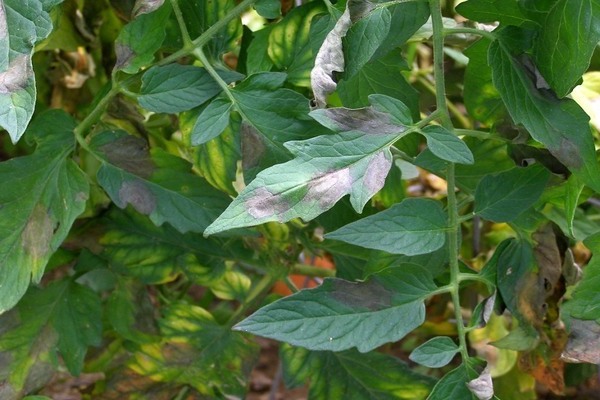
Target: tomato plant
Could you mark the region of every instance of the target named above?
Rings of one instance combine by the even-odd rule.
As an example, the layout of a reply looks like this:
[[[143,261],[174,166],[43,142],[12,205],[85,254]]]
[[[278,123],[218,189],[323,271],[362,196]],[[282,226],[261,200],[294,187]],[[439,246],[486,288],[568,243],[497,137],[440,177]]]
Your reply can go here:
[[[254,398],[250,375],[262,351],[257,336],[279,341],[279,374],[269,386],[274,399],[281,379],[287,388],[303,387],[309,399],[534,399],[546,393],[575,396],[598,387],[594,379],[600,359],[599,219],[600,167],[597,156],[600,3],[594,0],[320,0],[308,1],[252,0],[0,0],[0,127],[5,130],[0,147],[0,393],[0,399],[41,398],[58,394],[61,381],[81,399],[155,399]]]

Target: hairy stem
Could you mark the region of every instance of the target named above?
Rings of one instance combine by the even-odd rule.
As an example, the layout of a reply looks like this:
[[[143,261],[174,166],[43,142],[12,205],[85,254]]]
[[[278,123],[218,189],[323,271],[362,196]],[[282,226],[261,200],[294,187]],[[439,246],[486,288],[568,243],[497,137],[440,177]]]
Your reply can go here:
[[[459,254],[458,242],[460,226],[456,194],[455,171],[455,163],[448,163],[446,176],[447,186],[448,232],[447,236],[451,281],[450,279],[451,296],[454,307],[460,351],[463,361],[467,361],[469,358],[466,340],[466,333],[460,305],[460,275],[458,258]],[[448,111],[445,93],[445,84],[443,63],[444,59],[443,47],[444,43],[444,31],[440,0],[430,0],[430,7],[433,31],[433,48],[435,89],[437,109],[441,111],[440,120],[443,126],[453,132],[452,123]]]
[[[181,32],[182,38],[184,44],[184,48],[191,47],[193,46],[191,37],[190,37],[181,9],[180,9],[178,0],[171,0],[171,4],[179,26]]]
[[[445,28],[443,31],[444,35],[462,34],[469,34],[478,35],[489,39],[493,41],[496,39],[496,35],[494,33],[479,29],[473,28],[469,28],[463,27],[465,28]]]

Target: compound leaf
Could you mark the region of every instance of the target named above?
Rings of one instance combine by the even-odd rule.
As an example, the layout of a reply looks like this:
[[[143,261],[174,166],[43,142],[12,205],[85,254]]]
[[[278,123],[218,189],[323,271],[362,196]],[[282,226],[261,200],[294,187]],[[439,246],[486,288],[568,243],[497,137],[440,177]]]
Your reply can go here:
[[[411,264],[401,268],[390,268],[374,275],[368,281],[355,283],[336,278],[327,278],[320,287],[309,290],[304,290],[270,304],[236,325],[234,329],[248,332],[314,350],[324,350],[339,351],[355,347],[361,352],[367,352],[385,343],[399,340],[424,322],[425,313],[423,301],[436,287],[429,271],[419,265]]]
[[[73,131],[76,122],[63,111],[54,110],[43,114],[31,124],[29,131],[39,145],[32,155],[16,158],[0,163],[0,178],[5,186],[12,189],[0,191],[0,307],[0,313],[10,309],[24,294],[31,281],[38,283],[51,256],[58,248],[67,235],[75,219],[84,211],[89,192],[89,185],[84,174],[69,157],[75,146]]]
[[[349,224],[333,232],[327,234],[325,238],[337,240],[368,248],[386,251],[395,254],[418,255],[432,252],[440,248],[445,242],[447,226],[447,217],[438,201],[430,199],[422,199],[408,198],[388,209],[368,217]]]
[[[426,139],[429,148],[433,154],[440,158],[451,162],[463,164],[474,164],[474,157],[467,145],[460,139],[451,132],[440,126],[429,126],[420,131]]]

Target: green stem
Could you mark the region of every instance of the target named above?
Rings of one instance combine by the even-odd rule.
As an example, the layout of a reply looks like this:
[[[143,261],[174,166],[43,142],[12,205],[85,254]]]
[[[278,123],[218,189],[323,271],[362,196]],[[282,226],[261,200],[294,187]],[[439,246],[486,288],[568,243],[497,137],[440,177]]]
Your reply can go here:
[[[463,33],[477,35],[487,38],[493,41],[496,39],[496,35],[494,33],[483,30],[472,28],[462,27],[464,28],[445,28],[442,33],[446,36],[448,35],[459,34]]]
[[[456,118],[462,127],[466,128],[470,128],[472,124],[468,118],[464,116],[461,110],[455,105],[446,98],[446,103],[450,113]],[[421,76],[417,79],[420,84],[422,84],[424,88],[430,92],[435,95],[436,93],[436,89],[425,77]]]
[[[390,7],[399,4],[411,2],[426,2],[429,0],[391,0],[393,1],[388,1],[384,3],[379,4],[373,8],[375,8],[375,9],[379,8]]]
[[[485,278],[477,274],[467,273],[459,273],[457,278],[459,282],[468,281],[475,281],[480,282],[485,284],[486,286],[490,284],[490,282]]]
[[[184,48],[191,47],[192,45],[192,40],[187,29],[183,15],[183,14],[179,6],[178,0],[171,0],[171,4],[179,26],[181,32]]]
[[[197,47],[191,52],[203,65],[206,70],[222,89],[223,91],[228,97],[233,104],[237,103],[235,99],[228,84],[224,81],[211,64],[203,51],[202,47]]]
[[[75,137],[80,146],[86,150],[91,151],[85,138],[85,134],[89,131],[94,124],[98,122],[110,102],[120,91],[120,86],[113,81],[111,88],[97,104],[94,108],[74,130]]]
[[[174,53],[157,63],[157,65],[163,65],[168,64],[182,57],[184,57],[190,54],[198,47],[202,48],[204,46],[222,29],[226,27],[231,21],[237,18],[258,0],[244,0],[235,7],[226,15],[211,26],[198,37],[192,41],[189,45],[185,46],[180,50]]]
[[[461,311],[460,300],[459,261],[458,263],[459,252],[458,243],[460,226],[456,194],[455,171],[455,163],[448,163],[446,176],[447,186],[448,232],[447,236],[450,270],[450,291],[455,311],[456,324],[461,355],[464,363],[469,359],[466,337],[465,327]],[[433,55],[436,102],[438,110],[442,111],[440,118],[442,125],[453,132],[452,123],[448,111],[445,93],[445,84],[443,64],[444,58],[443,48],[444,44],[443,36],[444,32],[440,0],[430,0],[430,5],[433,33]]]
[[[292,293],[296,293],[299,291],[298,287],[297,287],[289,276],[286,276],[284,279],[285,284]]]
[[[332,277],[336,275],[335,270],[327,269],[304,264],[296,264],[292,267],[291,274],[297,274],[312,277]]]
[[[230,318],[227,325],[234,325],[243,313],[254,305],[255,302],[268,290],[272,287],[276,280],[273,276],[267,274],[254,286],[252,287],[245,300],[238,308]]]

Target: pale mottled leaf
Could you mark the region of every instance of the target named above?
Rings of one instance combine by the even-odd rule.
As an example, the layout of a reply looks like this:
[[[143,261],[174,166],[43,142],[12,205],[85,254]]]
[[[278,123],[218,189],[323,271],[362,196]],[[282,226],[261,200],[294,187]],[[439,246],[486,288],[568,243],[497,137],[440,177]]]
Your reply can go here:
[[[346,194],[350,194],[350,200],[356,211],[360,212],[366,203],[383,185],[393,161],[388,147],[399,137],[395,135],[378,135],[352,131],[338,134],[321,136],[303,141],[286,142],[286,147],[297,157],[293,160],[264,170],[256,177],[217,220],[205,230],[205,234],[212,234],[237,227],[252,226],[271,221],[285,222],[297,216],[309,221],[329,209]]]
[[[403,268],[391,268],[374,275],[368,281],[355,283],[335,278],[327,278],[319,288],[302,291],[268,305],[235,326],[234,329],[248,332],[282,341],[314,350],[326,350],[339,351],[355,347],[361,352],[367,352],[387,342],[397,341],[423,323],[425,314],[423,301],[436,287],[428,270],[415,264],[411,264]]]

